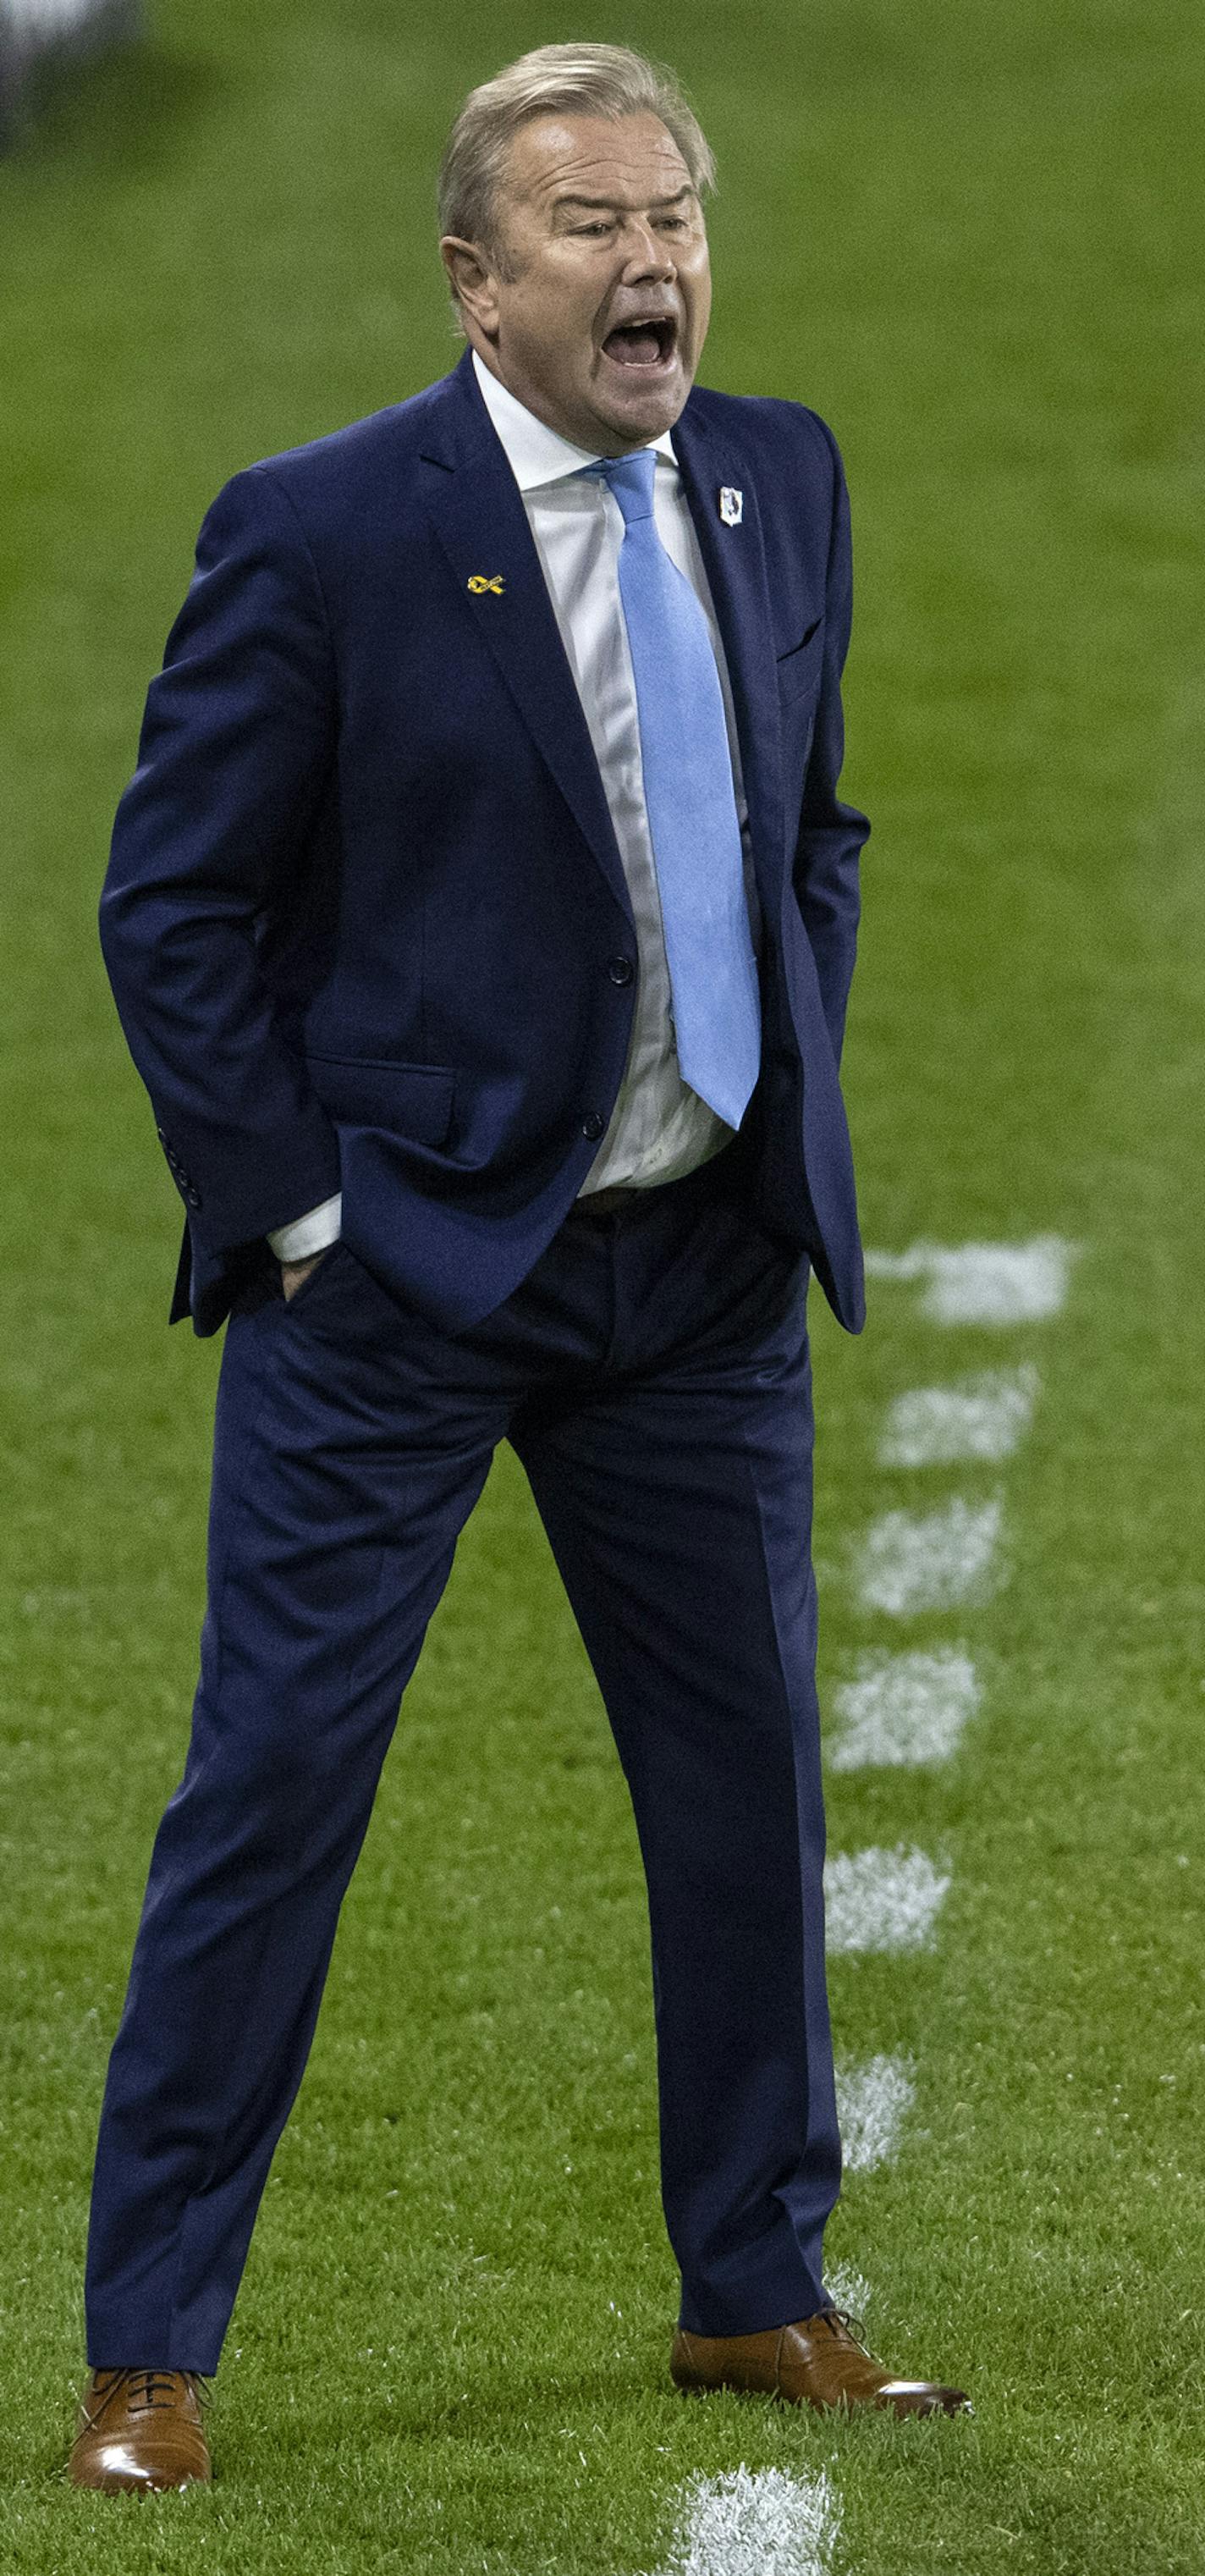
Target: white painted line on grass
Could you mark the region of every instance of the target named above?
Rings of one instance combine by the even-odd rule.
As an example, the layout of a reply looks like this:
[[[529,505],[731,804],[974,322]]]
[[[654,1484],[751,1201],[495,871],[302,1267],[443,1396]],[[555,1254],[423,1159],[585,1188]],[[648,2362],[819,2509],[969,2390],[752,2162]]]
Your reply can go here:
[[[837,1724],[826,1748],[830,1768],[840,1772],[875,1766],[917,1766],[949,1759],[982,1696],[971,1658],[959,1648],[941,1648],[928,1652],[868,1652],[860,1655],[854,1680],[839,1685],[833,1697]]]
[[[850,2063],[837,2069],[837,2102],[845,2168],[850,2171],[867,2172],[892,2160],[897,2150],[901,2128],[916,2095],[910,2063],[901,2057],[880,2054],[860,2064]]]
[[[814,2476],[794,2476],[775,2468],[751,2471],[742,2463],[736,2470],[693,2479],[681,2494],[681,2517],[664,2576],[826,2576],[840,2524],[840,2508],[832,2483],[823,2470]]]
[[[951,1882],[950,1873],[939,1870],[924,1851],[902,1845],[893,1848],[873,1847],[834,1856],[825,1868],[826,1948],[830,1954],[891,1953],[921,1948],[926,1944]]]
[[[1032,1365],[1013,1370],[986,1373],[948,1385],[913,1389],[897,1397],[891,1405],[879,1447],[879,1462],[884,1466],[912,1468],[965,1461],[999,1461],[1012,1453],[1028,1429],[1041,1381]]]
[[[82,29],[89,19],[101,16],[100,0],[5,0],[5,6],[0,11],[0,18],[6,19],[17,36],[49,37],[74,33]]]
[[[858,1582],[861,1605],[899,1618],[985,1599],[1002,1579],[996,1560],[1002,1524],[1002,1497],[998,1494],[976,1505],[957,1496],[927,1515],[901,1510],[888,1511],[873,1523],[862,1545]]]
[[[850,2263],[840,2263],[826,2274],[825,2287],[829,2297],[839,2309],[857,2320],[864,2320],[868,2313],[873,2297],[872,2285],[864,2274]]]
[[[920,1308],[937,1323],[1000,1326],[1044,1320],[1058,1312],[1066,1301],[1071,1267],[1079,1248],[1063,1238],[1051,1234],[1016,1243],[971,1243],[948,1247],[920,1241],[899,1255],[871,1251],[865,1256],[868,1276],[926,1283]]]

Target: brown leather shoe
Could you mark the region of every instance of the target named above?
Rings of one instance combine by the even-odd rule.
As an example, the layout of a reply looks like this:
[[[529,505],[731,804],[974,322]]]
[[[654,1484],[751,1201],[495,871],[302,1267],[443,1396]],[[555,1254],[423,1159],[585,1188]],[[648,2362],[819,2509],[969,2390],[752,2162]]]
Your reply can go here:
[[[671,2355],[671,2375],[680,2390],[695,2392],[723,2388],[771,2394],[789,2403],[827,2410],[869,2405],[901,2415],[972,2412],[966,2393],[935,2383],[894,2378],[872,2358],[851,2331],[851,2321],[834,2308],[803,2321],[749,2335],[710,2338],[677,2329]]]
[[[182,2488],[192,2481],[209,2482],[213,2472],[201,2416],[204,2383],[198,2374],[125,2368],[92,2371],[81,2401],[79,2426],[67,2472],[72,2484],[105,2492],[154,2492]]]

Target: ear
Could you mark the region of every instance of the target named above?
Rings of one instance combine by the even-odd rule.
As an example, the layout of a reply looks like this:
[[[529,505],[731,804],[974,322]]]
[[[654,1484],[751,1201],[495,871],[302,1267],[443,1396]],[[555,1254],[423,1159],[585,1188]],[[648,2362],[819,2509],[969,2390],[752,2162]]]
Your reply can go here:
[[[497,339],[500,327],[496,276],[483,252],[477,246],[456,237],[444,236],[440,243],[440,252],[452,291],[467,321],[471,319],[484,337],[492,342]]]

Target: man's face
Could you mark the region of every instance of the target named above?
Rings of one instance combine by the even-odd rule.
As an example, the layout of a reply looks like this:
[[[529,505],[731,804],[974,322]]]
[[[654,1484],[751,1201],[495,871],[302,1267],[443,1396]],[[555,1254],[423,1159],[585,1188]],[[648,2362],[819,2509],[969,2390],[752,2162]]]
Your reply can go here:
[[[651,442],[675,423],[690,391],[706,335],[711,299],[708,247],[702,211],[678,147],[656,115],[642,113],[614,121],[589,115],[537,116],[520,128],[512,143],[499,204],[499,225],[509,276],[499,276],[485,253],[449,239],[443,245],[445,264],[459,292],[469,339],[515,397],[568,440],[592,453],[614,456]]]

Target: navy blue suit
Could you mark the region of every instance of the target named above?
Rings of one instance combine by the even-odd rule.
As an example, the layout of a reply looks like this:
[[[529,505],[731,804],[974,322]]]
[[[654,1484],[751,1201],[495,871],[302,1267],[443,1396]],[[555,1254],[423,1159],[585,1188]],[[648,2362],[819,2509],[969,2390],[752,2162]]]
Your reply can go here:
[[[837,800],[851,574],[845,488],[831,434],[801,406],[694,391],[673,436],[731,671],[763,921],[761,1077],[737,1142],[703,1170],[601,1215],[577,1198],[619,1091],[632,1019],[634,928],[604,792],[522,503],[468,361],[412,401],[234,478],[204,522],[196,576],[151,690],[138,770],[120,806],[101,914],[105,961],[188,1219],[175,1307],[206,1333],[230,1315],[217,1413],[208,1605],[189,1764],[161,1827],[102,2119],[89,2260],[89,2352],[94,2364],[213,2368],[272,2152],[304,2066],[337,1919],[401,1696],[497,1440],[509,1437],[525,1465],[603,1693],[636,1806],[653,1922],[666,2215],[683,2274],[683,2322],[701,2333],[752,2331],[820,2305],[820,2238],[840,2172],[823,1968],[805,1296],[810,1264],[846,1326],[864,1314],[855,1200],[837,1068],[855,944],[862,818]],[[342,1189],[343,1239],[286,1307],[263,1237]],[[740,525],[720,521],[721,485],[744,493]]]

